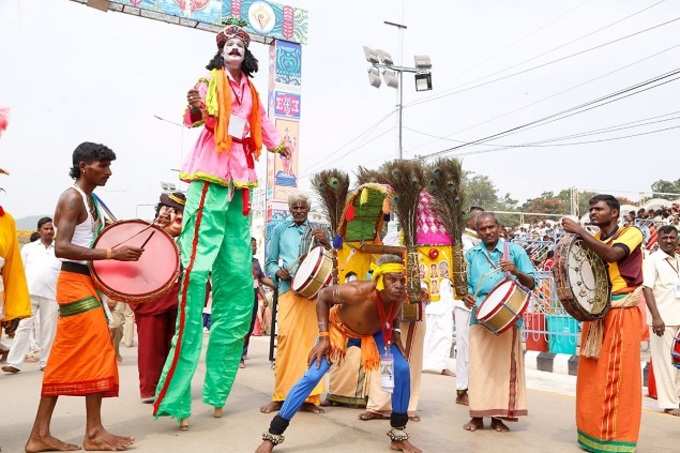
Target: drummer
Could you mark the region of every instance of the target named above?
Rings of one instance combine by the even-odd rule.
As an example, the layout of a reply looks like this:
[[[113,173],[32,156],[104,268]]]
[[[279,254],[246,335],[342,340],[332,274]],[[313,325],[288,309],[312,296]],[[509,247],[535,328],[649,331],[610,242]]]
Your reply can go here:
[[[278,316],[275,379],[274,391],[270,402],[261,408],[261,412],[268,413],[278,410],[281,406],[291,388],[304,374],[307,369],[307,358],[309,352],[315,344],[319,333],[315,302],[297,295],[290,289],[295,269],[308,250],[310,244],[313,240],[330,249],[330,244],[326,234],[322,228],[312,225],[308,220],[310,205],[309,197],[302,193],[295,193],[289,196],[288,203],[291,218],[278,225],[273,231],[270,241],[266,264],[266,273],[278,284]],[[311,393],[302,406],[302,410],[315,413],[324,412],[320,407],[323,385],[319,384]]]
[[[109,259],[124,261],[137,261],[142,253],[142,249],[125,245],[109,249],[92,249],[91,245],[104,224],[103,216],[93,195],[96,186],[104,186],[111,175],[110,164],[116,157],[113,151],[104,145],[86,142],[74,149],[70,174],[76,183],[61,194],[54,216],[56,230],[55,255],[63,261],[57,282],[56,296],[60,313],[55,340],[44,373],[41,398],[33,427],[25,448],[25,452],[79,450],[78,446],[64,442],[50,435],[50,423],[59,395],[84,396],[87,414],[83,450],[125,450],[133,444],[134,438],[112,435],[101,425],[101,413],[102,398],[118,396],[119,387],[117,364],[104,310],[90,274],[88,261]]]
[[[132,306],[135,316],[139,344],[138,349],[138,366],[140,394],[143,403],[150,404],[154,402],[155,391],[165,362],[170,349],[171,340],[174,334],[178,303],[179,281],[176,281],[169,292],[157,299]],[[177,238],[181,231],[185,200],[185,196],[182,192],[162,193],[156,209],[155,223],[173,238]]]
[[[482,242],[466,253],[469,295],[464,300],[466,306],[472,309],[469,334],[470,346],[469,404],[471,420],[462,427],[468,431],[473,432],[484,427],[483,417],[491,417],[491,428],[498,432],[505,432],[510,430],[501,420],[518,421],[518,416],[527,416],[526,390],[523,353],[521,348],[520,319],[512,328],[497,336],[478,323],[476,315],[476,309],[498,283],[507,278],[513,279],[526,288],[533,289],[535,285],[535,269],[524,249],[517,245],[500,239],[501,227],[493,213],[482,212],[477,215],[477,231]]]
[[[601,230],[594,236],[577,222],[568,218],[561,220],[564,230],[581,238],[585,247],[593,251],[607,263],[612,307],[602,320],[584,322],[581,339],[581,348],[577,378],[576,407],[577,437],[579,446],[587,451],[595,452],[606,451],[631,452],[635,451],[639,433],[642,406],[640,356],[640,349],[643,321],[638,305],[641,299],[643,276],[642,232],[635,226],[622,227],[618,225],[620,213],[620,203],[614,196],[601,194],[590,199],[590,221]],[[659,316],[652,297],[646,300],[652,314]]]

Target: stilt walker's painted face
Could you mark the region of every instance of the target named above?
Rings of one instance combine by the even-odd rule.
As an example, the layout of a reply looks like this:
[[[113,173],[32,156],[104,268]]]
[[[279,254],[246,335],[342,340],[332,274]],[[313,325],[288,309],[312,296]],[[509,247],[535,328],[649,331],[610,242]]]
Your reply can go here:
[[[226,65],[232,67],[240,67],[244,60],[245,55],[246,47],[242,40],[236,37],[232,37],[226,41],[223,50],[222,54]]]

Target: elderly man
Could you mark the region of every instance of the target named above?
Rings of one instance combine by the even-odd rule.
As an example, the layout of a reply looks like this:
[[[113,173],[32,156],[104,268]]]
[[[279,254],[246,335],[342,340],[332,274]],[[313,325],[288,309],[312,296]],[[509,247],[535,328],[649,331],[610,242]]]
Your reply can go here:
[[[566,218],[562,220],[564,231],[580,236],[584,245],[598,255],[607,263],[612,307],[602,320],[584,322],[581,339],[581,348],[577,378],[576,410],[577,438],[580,447],[589,452],[614,451],[623,453],[635,451],[639,433],[642,403],[640,357],[642,315],[639,306],[643,283],[642,254],[643,234],[635,227],[619,227],[620,203],[614,196],[601,194],[590,199],[590,222],[599,227],[599,232],[594,236],[574,220]],[[646,301],[654,318],[659,316],[652,297]],[[659,328],[660,320],[655,319],[654,324]]]
[[[666,225],[659,228],[658,233],[658,241],[660,249],[650,255],[644,262],[644,276],[643,289],[645,300],[652,300],[658,309],[659,314],[652,313],[651,333],[657,335],[650,335],[650,346],[657,391],[657,402],[660,408],[667,414],[674,416],[680,416],[680,370],[674,367],[670,359],[674,340],[680,331],[680,257],[677,252],[678,244],[678,231],[673,225]]]
[[[306,299],[295,294],[291,289],[292,280],[312,241],[319,243],[328,248],[330,244],[323,229],[308,222],[310,203],[308,197],[300,192],[290,196],[288,202],[291,218],[279,224],[273,231],[265,265],[267,274],[278,283],[277,345],[276,352],[275,385],[271,402],[261,408],[262,413],[269,413],[280,408],[290,389],[305,373],[307,366],[307,355],[316,342],[319,331],[317,324],[315,301]],[[319,406],[323,385],[319,384],[310,393],[301,410],[317,413],[324,412]]]
[[[52,219],[48,217],[43,217],[37,222],[39,240],[25,245],[22,249],[21,254],[26,272],[32,304],[33,316],[21,320],[15,334],[15,338],[7,359],[8,364],[2,367],[3,372],[13,374],[18,373],[30,348],[30,339],[36,318],[39,312],[39,323],[38,336],[40,352],[40,368],[44,370],[55,336],[59,307],[56,301],[56,285],[57,277],[60,267],[60,261],[55,257],[54,236],[54,230]]]
[[[409,366],[404,356],[399,330],[394,327],[403,302],[406,298],[406,280],[402,258],[392,255],[384,255],[378,262],[378,268],[373,272],[373,282],[354,282],[326,288],[320,292],[316,309],[319,323],[318,341],[309,354],[309,368],[291,390],[277,416],[273,418],[268,431],[263,434],[263,441],[255,453],[271,453],[274,447],[284,441],[283,434],[293,417],[303,404],[305,399],[318,384],[331,367],[331,362],[337,363],[343,359],[349,345],[360,346],[363,367],[370,370],[380,368],[380,377],[383,387],[390,390],[392,401],[390,421],[391,428],[387,435],[390,439],[390,450],[412,453],[422,452],[408,441],[409,436],[405,430],[408,419],[407,410],[410,397],[410,379]]]
[[[478,323],[475,309],[471,311],[470,348],[469,404],[471,420],[464,426],[465,430],[472,432],[483,428],[483,417],[491,417],[491,428],[498,432],[505,432],[510,430],[501,420],[517,421],[519,416],[527,415],[526,389],[523,354],[521,348],[520,320],[511,328],[497,336]],[[467,252],[468,292],[465,301],[468,308],[478,307],[497,284],[505,278],[515,279],[524,287],[533,289],[535,285],[534,275],[535,270],[527,254],[522,247],[499,238],[501,228],[496,218],[492,213],[482,212],[477,217],[477,231],[483,242]]]

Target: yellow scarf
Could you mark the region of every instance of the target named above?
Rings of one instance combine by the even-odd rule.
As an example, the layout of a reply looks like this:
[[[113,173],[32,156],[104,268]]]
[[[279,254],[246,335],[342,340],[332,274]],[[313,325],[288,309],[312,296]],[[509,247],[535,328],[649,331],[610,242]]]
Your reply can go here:
[[[216,148],[218,152],[230,150],[232,141],[228,133],[229,119],[231,114],[232,98],[229,82],[224,70],[214,68],[211,72],[211,76],[206,97],[206,106],[208,114],[217,118],[217,124],[214,133]],[[250,90],[252,101],[252,107],[248,119],[250,126],[250,131],[255,159],[259,158],[262,145],[262,128],[260,112],[260,101],[258,93],[251,81],[248,78],[247,82]]]
[[[373,275],[372,277],[375,282],[376,280],[376,289],[380,291],[384,290],[384,275],[390,273],[396,273],[403,274],[405,269],[403,265],[398,263],[386,263],[379,266],[373,266]]]

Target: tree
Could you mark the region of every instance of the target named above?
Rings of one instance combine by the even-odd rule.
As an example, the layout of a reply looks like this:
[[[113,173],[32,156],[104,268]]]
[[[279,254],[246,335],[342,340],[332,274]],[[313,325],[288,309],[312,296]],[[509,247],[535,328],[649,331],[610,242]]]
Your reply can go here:
[[[654,192],[666,193],[675,194],[673,195],[653,194],[653,197],[663,198],[669,200],[676,200],[680,198],[680,179],[673,181],[662,180],[658,180],[651,185],[651,190]]]

